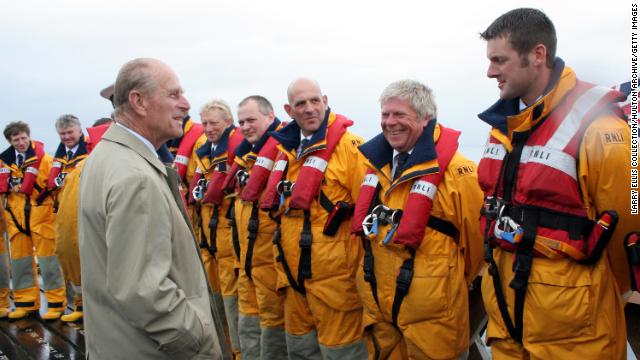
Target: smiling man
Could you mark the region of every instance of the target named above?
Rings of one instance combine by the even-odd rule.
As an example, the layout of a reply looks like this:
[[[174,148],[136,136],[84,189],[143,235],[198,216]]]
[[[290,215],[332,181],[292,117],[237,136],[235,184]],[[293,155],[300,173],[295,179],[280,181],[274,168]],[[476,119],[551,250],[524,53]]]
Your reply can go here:
[[[85,163],[80,182],[79,209],[79,237],[85,313],[85,325],[88,357],[96,359],[126,358],[147,359],[212,359],[229,358],[220,321],[199,252],[178,187],[180,179],[177,171],[164,165],[154,152],[168,140],[182,135],[183,117],[190,108],[177,76],[169,66],[155,59],[134,59],[122,67],[116,79],[114,99],[116,124],[110,127]]]
[[[459,132],[445,127],[436,120],[436,107],[431,90],[417,81],[403,80],[389,84],[380,97],[382,133],[361,146],[360,150],[366,159],[367,173],[362,185],[352,224],[352,231],[361,237],[365,252],[363,266],[359,268],[357,276],[358,292],[364,305],[364,328],[371,342],[370,347],[383,359],[452,359],[460,357],[467,350],[469,337],[468,286],[479,273],[482,263],[482,249],[477,218],[482,202],[482,194],[478,186],[475,164],[457,151]]]
[[[625,359],[625,327],[622,294],[629,290],[629,276],[623,244],[624,237],[637,222],[629,212],[629,191],[630,155],[629,128],[615,103],[625,97],[610,88],[597,86],[579,80],[572,69],[556,56],[556,33],[552,21],[539,10],[522,8],[507,12],[494,21],[480,36],[487,41],[488,77],[497,80],[501,99],[478,116],[493,127],[479,166],[478,177],[485,199],[482,221],[485,228],[485,247],[488,270],[482,281],[483,300],[489,317],[487,336],[494,358],[535,359],[562,358],[597,359],[604,358]]]
[[[61,141],[56,152],[44,195],[47,191],[54,199],[54,212],[65,214],[76,214],[76,216],[56,216],[56,252],[66,280],[70,283],[73,293],[74,310],[71,314],[63,315],[60,320],[67,322],[81,321],[83,315],[80,266],[77,251],[77,231],[65,231],[69,229],[77,230],[77,203],[71,203],[65,202],[66,209],[60,209],[60,199],[67,197],[71,192],[78,193],[78,182],[74,182],[70,185],[63,180],[72,172],[79,171],[88,155],[87,142],[83,135],[79,119],[73,115],[68,114],[58,117],[55,126]],[[76,245],[72,247],[60,246],[60,244],[69,244],[69,242]],[[67,251],[73,249],[72,254]]]
[[[285,320],[286,340],[290,359],[366,359],[368,355],[362,336],[362,306],[356,292],[354,275],[359,257],[359,245],[350,240],[349,225],[350,209],[358,195],[359,185],[365,170],[357,149],[362,140],[346,130],[354,122],[329,110],[327,96],[323,95],[317,82],[307,78],[300,78],[291,83],[287,90],[288,102],[284,109],[294,121],[278,131],[270,133],[279,143],[279,153],[261,201],[261,208],[271,210],[279,223],[274,239],[278,254],[278,285],[285,293]]]
[[[234,203],[234,211],[240,250],[239,262],[240,266],[238,286],[239,302],[239,331],[243,360],[274,359],[287,359],[287,354],[284,325],[284,291],[277,291],[277,278],[272,247],[272,241],[276,224],[266,211],[259,211],[259,200],[265,188],[268,177],[274,165],[277,152],[277,143],[268,133],[280,129],[283,125],[275,116],[271,103],[265,97],[254,95],[242,100],[238,106],[238,122],[245,139],[236,151],[234,171],[228,175],[236,179],[249,176],[247,181],[235,181],[237,197]]]
[[[215,303],[221,313],[226,314],[229,340],[235,358],[240,358],[240,348],[238,336],[237,273],[236,261],[233,250],[231,225],[228,216],[231,200],[227,198],[211,196],[214,192],[221,193],[222,185],[228,171],[227,164],[229,155],[242,137],[241,133],[233,124],[233,117],[229,106],[223,101],[214,99],[204,104],[201,109],[200,116],[206,139],[205,143],[195,150],[193,158],[196,163],[196,170],[190,186],[191,191],[187,194],[194,202],[194,211],[198,211],[196,224],[202,259],[209,277],[209,282],[214,294]]]

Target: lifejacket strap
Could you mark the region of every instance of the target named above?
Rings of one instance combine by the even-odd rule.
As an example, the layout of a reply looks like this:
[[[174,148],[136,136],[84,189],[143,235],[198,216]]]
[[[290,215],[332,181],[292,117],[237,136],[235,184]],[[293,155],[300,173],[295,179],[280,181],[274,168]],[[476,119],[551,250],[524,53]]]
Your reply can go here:
[[[258,217],[259,206],[255,202],[252,206],[252,209],[247,229],[248,231],[248,243],[246,255],[245,260],[245,272],[248,278],[252,280],[251,268],[252,270],[252,258],[256,240],[258,235],[259,225],[259,215]]]
[[[219,206],[214,206],[212,211],[212,215],[208,226],[210,233],[210,243],[208,249],[209,253],[214,257],[217,252],[217,231],[219,220]]]

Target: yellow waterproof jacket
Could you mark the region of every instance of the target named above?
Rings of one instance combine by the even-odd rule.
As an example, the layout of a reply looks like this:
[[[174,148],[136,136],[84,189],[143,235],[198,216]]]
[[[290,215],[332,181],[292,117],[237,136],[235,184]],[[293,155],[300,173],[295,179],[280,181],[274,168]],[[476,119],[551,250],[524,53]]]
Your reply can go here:
[[[218,166],[226,167],[228,155],[227,148],[227,140],[237,129],[231,127],[225,130],[226,133],[218,145],[217,150],[213,159],[210,158],[211,148],[212,143],[204,138],[205,142],[197,148],[196,148],[192,157],[195,161],[197,170],[193,171],[200,173],[207,181],[211,180],[214,169]],[[218,215],[218,221],[216,231],[216,248],[217,250],[215,255],[219,262],[235,257],[231,236],[231,227],[229,219],[227,217],[231,200],[225,196],[222,203],[217,209]],[[207,245],[211,246],[211,234],[209,225],[214,209],[213,204],[199,202],[197,206],[200,208],[201,224],[195,225],[198,242],[202,244],[205,237]],[[214,186],[212,183],[208,186]]]
[[[235,216],[238,231],[238,235],[240,247],[240,271],[245,271],[248,267],[252,278],[257,278],[262,284],[272,283],[273,279],[267,279],[263,277],[272,276],[272,271],[264,271],[258,268],[268,266],[273,268],[275,259],[272,241],[276,225],[275,220],[273,220],[268,212],[260,210],[257,201],[255,204],[251,202],[241,200],[239,196],[235,200]],[[236,156],[234,160],[251,176],[253,167],[257,158],[259,151],[269,138],[269,131],[274,131],[280,128],[280,121],[278,120],[272,123],[263,136],[257,143],[258,147],[252,146],[251,150],[241,156]],[[247,266],[247,254],[249,246],[249,223],[253,212],[257,216],[258,222],[258,230],[256,239],[251,253],[250,266]]]
[[[359,244],[351,239],[349,221],[344,221],[334,236],[327,236],[322,233],[329,214],[320,204],[316,197],[312,202],[310,208],[311,234],[313,238],[311,248],[311,278],[306,280],[304,284],[307,292],[311,293],[333,308],[345,312],[357,309],[362,306],[357,295],[354,278],[357,265],[361,256]],[[363,142],[361,137],[346,131],[339,141],[328,162],[320,190],[334,204],[340,200],[355,205],[361,181],[366,171],[363,159],[357,148]],[[291,210],[281,215],[281,241],[285,256],[293,275],[297,278],[300,255],[299,241],[304,219],[302,210]],[[298,175],[303,164],[311,152],[298,159],[296,150],[300,139],[300,133],[296,123],[292,122],[278,132],[279,149],[286,157],[288,164],[286,180],[303,183],[304,179],[298,179]],[[326,127],[332,125],[335,120],[335,115],[328,111],[328,117],[324,126],[313,135],[309,147],[326,141]],[[290,285],[280,262],[276,266],[278,271],[280,288]],[[283,208],[287,210],[289,198],[286,198]]]
[[[468,286],[479,273],[483,263],[482,237],[477,219],[484,198],[477,181],[476,164],[457,151],[444,173],[434,200],[431,216],[447,221],[455,227],[458,235],[454,238],[428,226],[416,252],[412,282],[399,310],[398,323],[399,330],[424,353],[431,358],[452,358],[467,350],[469,337]],[[361,147],[368,168],[374,170],[379,182],[379,202],[392,209],[405,209],[406,202],[417,176],[404,178],[408,174],[421,171],[438,170],[438,162],[435,156],[434,142],[440,138],[440,126],[433,121],[426,127],[408,161],[409,166],[392,182],[392,158],[393,150],[381,134]],[[364,327],[384,322],[392,324],[392,308],[396,291],[396,279],[404,260],[410,257],[409,251],[402,245],[394,243],[393,238],[386,246],[382,243],[392,225],[380,225],[378,235],[370,240],[374,263],[374,271],[377,283],[378,304],[374,298],[371,286],[364,278],[363,263],[358,267],[357,281],[359,294],[364,305]],[[413,164],[419,156],[428,160]]]
[[[604,111],[596,115],[584,133],[579,148],[577,171],[577,178],[589,219],[593,219],[604,210],[616,210],[619,217],[618,225],[600,261],[593,265],[582,265],[569,258],[551,259],[536,256],[533,260],[524,306],[523,345],[536,358],[587,358],[607,354],[614,358],[624,357],[626,336],[621,294],[629,290],[629,273],[623,242],[624,235],[638,226],[639,217],[630,215],[630,185],[628,175],[630,171],[630,134],[628,125],[611,112]],[[506,116],[506,130],[495,124],[490,134],[510,152],[512,148],[511,141],[512,133],[531,130],[560,104],[576,85],[576,74],[558,58],[552,81],[556,85],[546,93],[533,105],[519,112]],[[483,298],[490,320],[487,333],[488,341],[510,338],[499,311],[491,276],[486,273],[483,278]],[[511,317],[513,318],[514,292],[508,287],[513,275],[513,254],[496,247],[494,253]],[[534,108],[543,108],[542,114],[534,114]],[[479,116],[484,119],[491,109]]]
[[[71,280],[75,285],[79,285],[81,280],[79,251],[78,240],[78,199],[80,179],[80,175],[85,162],[83,160],[75,164],[75,167],[69,171],[64,180],[63,185],[58,194],[58,210],[55,222],[55,238],[56,254],[64,270],[66,278]]]
[[[52,209],[53,201],[49,196],[39,205],[36,202],[40,190],[45,189],[52,162],[52,157],[45,153],[39,166],[37,178],[34,189],[29,197],[24,194],[18,193],[19,186],[14,187],[8,194],[4,195],[6,203],[5,219],[8,226],[8,235],[10,239],[19,232],[16,223],[26,230],[25,213],[25,205],[27,200],[31,204],[29,218],[29,227],[31,232],[36,233],[45,238],[54,239],[54,220],[55,216]],[[22,178],[24,175],[24,170],[31,164],[36,161],[35,150],[35,145],[32,141],[31,149],[27,151],[27,157],[21,169],[9,159],[15,159],[15,150],[11,146],[0,155],[1,165],[10,170],[11,177],[16,178]],[[13,217],[9,214],[12,213]]]

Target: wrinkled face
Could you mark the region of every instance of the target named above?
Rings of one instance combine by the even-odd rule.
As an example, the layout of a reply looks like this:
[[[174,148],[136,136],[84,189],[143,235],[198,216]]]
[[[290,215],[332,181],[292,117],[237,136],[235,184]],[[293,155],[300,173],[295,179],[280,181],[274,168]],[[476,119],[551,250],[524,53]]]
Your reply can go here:
[[[72,148],[76,146],[79,142],[82,135],[82,132],[80,127],[76,125],[70,125],[66,127],[58,130],[57,131],[60,137],[60,141],[68,148]]]
[[[153,76],[157,86],[150,95],[146,97],[147,107],[147,115],[143,125],[147,131],[156,141],[155,146],[157,147],[168,140],[180,137],[183,133],[182,125],[184,116],[188,113],[190,106],[189,102],[185,97],[179,81],[175,73],[167,66],[163,64],[154,64],[157,70],[154,72]]]
[[[239,127],[246,140],[252,144],[255,144],[264,134],[274,120],[275,116],[272,112],[266,115],[262,114],[259,110],[257,101],[250,100],[238,108],[238,119]]]
[[[21,132],[16,135],[11,135],[9,141],[11,145],[12,145],[14,149],[21,153],[25,153],[28,149],[31,141],[29,135],[25,132]]]
[[[285,109],[289,116],[296,121],[304,136],[308,136],[315,132],[319,128],[323,121],[328,105],[327,97],[322,95],[318,86],[311,82],[304,81],[295,85],[291,92],[291,96],[289,104],[285,105]]]
[[[220,140],[225,130],[229,125],[222,111],[215,109],[201,113],[201,122],[204,130],[205,135],[210,142],[217,144]]]
[[[487,73],[488,78],[495,78],[498,82],[498,87],[500,90],[500,98],[504,100],[513,99],[517,97],[524,98],[530,93],[537,73],[532,69],[531,60],[527,65],[523,65],[525,59],[519,55],[515,49],[511,46],[507,37],[490,39],[487,43],[487,57],[490,63]]]
[[[392,98],[381,105],[381,125],[384,137],[394,149],[400,152],[405,152],[412,149],[415,145],[429,119],[425,118],[419,118],[417,113],[412,107],[409,99],[404,99]]]

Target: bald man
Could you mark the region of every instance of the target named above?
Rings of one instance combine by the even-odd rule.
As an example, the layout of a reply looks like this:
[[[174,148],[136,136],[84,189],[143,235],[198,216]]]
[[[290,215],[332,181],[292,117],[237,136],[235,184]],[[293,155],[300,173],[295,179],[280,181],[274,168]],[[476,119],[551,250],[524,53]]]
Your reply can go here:
[[[363,139],[346,131],[354,122],[329,110],[327,96],[322,94],[319,84],[312,79],[300,78],[291,83],[288,89],[288,103],[283,107],[294,121],[271,135],[279,142],[279,152],[262,199],[261,208],[270,210],[279,224],[274,237],[279,285],[285,291],[285,328],[289,359],[365,359],[369,356],[361,334],[362,306],[357,294],[354,277],[359,257],[359,247],[357,241],[351,241],[349,224],[350,210],[355,202],[365,170],[358,148]]]

